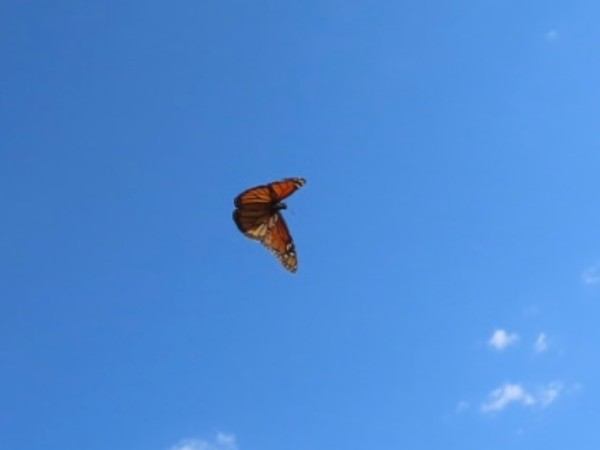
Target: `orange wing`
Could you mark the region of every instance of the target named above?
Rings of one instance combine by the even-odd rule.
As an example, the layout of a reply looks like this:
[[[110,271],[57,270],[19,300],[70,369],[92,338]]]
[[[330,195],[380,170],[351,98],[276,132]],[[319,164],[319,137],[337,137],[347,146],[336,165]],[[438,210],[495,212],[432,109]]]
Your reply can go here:
[[[297,256],[292,238],[288,228],[282,215],[278,213],[269,215],[256,211],[244,209],[239,209],[234,212],[234,220],[239,229],[248,237],[259,241],[273,253],[280,261],[285,268],[292,272],[296,272],[297,268]]]
[[[268,204],[249,204],[234,210],[233,217],[235,223],[240,231],[250,238],[263,241],[262,240],[268,231],[274,224],[277,219],[276,216],[272,213]]]
[[[268,229],[261,241],[279,260],[286,269],[292,272],[296,272],[297,268],[297,256],[294,243],[288,228],[281,214],[278,213],[273,216],[275,220],[273,225]]]
[[[277,203],[289,196],[306,183],[306,180],[302,178],[287,178],[280,181],[274,182],[264,185],[257,186],[249,189],[243,192],[235,198],[234,203],[236,207],[238,207],[254,203]]]

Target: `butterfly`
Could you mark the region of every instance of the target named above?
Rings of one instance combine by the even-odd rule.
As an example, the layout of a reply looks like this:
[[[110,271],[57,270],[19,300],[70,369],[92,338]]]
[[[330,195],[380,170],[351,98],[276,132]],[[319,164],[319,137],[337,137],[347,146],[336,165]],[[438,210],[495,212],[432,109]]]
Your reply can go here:
[[[234,200],[235,209],[233,213],[233,219],[239,230],[247,237],[259,241],[271,251],[279,260],[285,268],[291,272],[296,272],[298,263],[294,243],[280,210],[288,208],[286,204],[281,201],[288,197],[305,184],[306,180],[302,178],[287,178],[282,180],[251,188],[238,195]]]

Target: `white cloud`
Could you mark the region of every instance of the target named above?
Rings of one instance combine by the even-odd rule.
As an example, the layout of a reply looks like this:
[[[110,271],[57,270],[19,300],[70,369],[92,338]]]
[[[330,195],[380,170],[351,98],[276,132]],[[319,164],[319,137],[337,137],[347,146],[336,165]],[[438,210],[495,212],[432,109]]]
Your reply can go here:
[[[545,352],[548,348],[549,342],[548,344],[548,339],[545,333],[541,332],[538,336],[534,344],[534,351],[537,353],[541,353]]]
[[[514,344],[518,341],[519,337],[516,333],[508,333],[502,329],[496,329],[488,342],[490,346],[494,348],[499,351],[503,350],[509,346]]]
[[[208,441],[200,439],[184,439],[174,446],[173,446],[168,450],[238,450],[238,447],[236,443],[236,439],[234,435],[223,433],[218,433],[214,441]]]
[[[593,285],[600,284],[600,264],[597,264],[585,269],[581,277],[583,283],[589,285]]]
[[[489,395],[488,401],[482,404],[481,409],[484,412],[490,412],[501,411],[513,404],[520,404],[525,407],[531,407],[536,406],[540,408],[545,408],[557,400],[564,390],[564,385],[560,382],[553,382],[546,385],[542,385],[533,389],[533,393],[526,390],[522,385],[518,384],[506,383],[502,386],[492,391]]]
[[[559,38],[559,34],[557,30],[555,29],[550,29],[552,30],[548,30],[545,34],[545,37],[547,41],[551,42],[555,41]]]
[[[537,400],[542,407],[548,406],[556,400],[561,393],[563,389],[563,384],[558,382],[554,382],[544,386],[540,387]]]
[[[520,403],[525,406],[530,406],[536,403],[532,395],[525,391],[522,385],[507,383],[496,389],[490,393],[488,402],[483,404],[481,408],[485,412],[500,411],[504,409],[512,403]]]

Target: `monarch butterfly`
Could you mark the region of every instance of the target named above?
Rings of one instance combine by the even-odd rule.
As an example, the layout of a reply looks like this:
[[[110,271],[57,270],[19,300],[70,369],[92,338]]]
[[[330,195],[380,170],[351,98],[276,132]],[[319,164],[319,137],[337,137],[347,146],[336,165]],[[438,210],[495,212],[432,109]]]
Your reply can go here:
[[[297,272],[297,256],[293,240],[283,217],[279,211],[288,207],[281,201],[289,196],[306,183],[304,178],[287,178],[282,180],[251,188],[238,195],[234,200],[235,209],[233,213],[233,219],[239,230],[247,237],[259,241],[275,255],[286,269],[292,272]]]

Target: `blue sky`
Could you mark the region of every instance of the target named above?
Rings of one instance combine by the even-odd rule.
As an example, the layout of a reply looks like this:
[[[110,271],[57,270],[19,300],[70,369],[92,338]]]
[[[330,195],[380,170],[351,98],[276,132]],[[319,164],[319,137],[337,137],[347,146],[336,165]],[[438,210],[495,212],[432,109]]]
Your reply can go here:
[[[281,2],[191,1],[23,2],[7,0],[0,5],[0,207],[0,447],[15,450],[106,450],[557,449],[597,450],[600,395],[600,201],[600,101],[600,4],[595,1],[327,1]],[[291,276],[259,245],[241,236],[231,219],[234,196],[248,187],[290,176],[304,176],[309,182],[290,199],[285,214],[299,254],[299,272]]]

